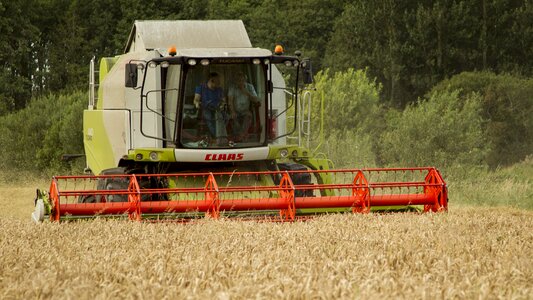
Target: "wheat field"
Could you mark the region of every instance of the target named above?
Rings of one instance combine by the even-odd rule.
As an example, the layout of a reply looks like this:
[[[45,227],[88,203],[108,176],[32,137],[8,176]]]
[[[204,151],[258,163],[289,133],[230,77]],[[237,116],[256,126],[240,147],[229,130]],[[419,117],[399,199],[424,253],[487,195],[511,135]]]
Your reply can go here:
[[[190,225],[134,223],[126,221],[100,220],[59,224],[45,223],[37,226],[29,221],[34,184],[21,187],[0,186],[0,203],[5,208],[0,215],[0,299],[44,299],[48,298],[85,299],[90,298],[163,299],[167,298],[254,299],[285,298],[289,299],[356,298],[423,298],[427,299],[480,298],[533,299],[533,212],[506,208],[490,208],[451,206],[448,214],[324,215],[310,221],[284,224],[206,220]]]

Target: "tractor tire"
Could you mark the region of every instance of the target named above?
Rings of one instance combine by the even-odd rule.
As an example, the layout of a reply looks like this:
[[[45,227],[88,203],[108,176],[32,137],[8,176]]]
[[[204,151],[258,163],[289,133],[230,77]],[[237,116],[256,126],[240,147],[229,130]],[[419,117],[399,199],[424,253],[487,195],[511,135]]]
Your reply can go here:
[[[290,173],[289,175],[294,185],[309,185],[313,184],[311,180],[311,173],[293,173],[295,174]],[[280,171],[296,171],[309,170],[306,166],[300,164],[294,163],[279,163],[277,165]],[[295,197],[314,197],[314,189],[297,189],[295,192]]]

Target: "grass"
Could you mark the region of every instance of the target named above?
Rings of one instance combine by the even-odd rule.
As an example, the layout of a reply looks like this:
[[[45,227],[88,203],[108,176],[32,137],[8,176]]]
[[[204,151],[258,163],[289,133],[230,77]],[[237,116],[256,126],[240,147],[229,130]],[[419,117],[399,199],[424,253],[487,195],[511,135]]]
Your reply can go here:
[[[523,209],[533,210],[533,157],[530,157],[522,162],[509,167],[499,169],[494,171],[478,170],[470,168],[456,168],[449,170],[450,176],[446,177],[450,193],[450,202],[456,203],[460,205],[475,206],[502,206]]]

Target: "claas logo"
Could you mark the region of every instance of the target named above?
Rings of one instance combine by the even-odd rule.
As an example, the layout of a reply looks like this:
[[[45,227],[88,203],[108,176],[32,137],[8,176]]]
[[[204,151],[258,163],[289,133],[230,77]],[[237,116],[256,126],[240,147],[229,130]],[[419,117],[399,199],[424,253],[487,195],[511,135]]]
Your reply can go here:
[[[224,153],[220,154],[206,154],[205,159],[207,161],[224,161],[237,160],[241,160],[244,158],[244,154],[242,153],[229,153],[227,154]]]

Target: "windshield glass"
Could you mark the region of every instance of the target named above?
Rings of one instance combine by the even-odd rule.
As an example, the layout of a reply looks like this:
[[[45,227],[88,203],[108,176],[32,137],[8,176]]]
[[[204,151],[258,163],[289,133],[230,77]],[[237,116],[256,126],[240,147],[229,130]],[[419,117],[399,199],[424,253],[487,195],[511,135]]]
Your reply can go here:
[[[265,99],[265,65],[241,64],[211,64],[206,66],[200,65],[189,67],[186,76],[184,95],[184,104],[182,110],[182,119],[180,139],[181,144],[187,148],[217,148],[240,147],[254,147],[264,144],[266,136],[265,123],[266,110]]]

